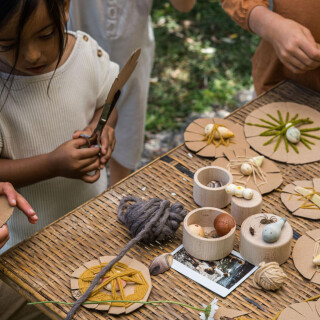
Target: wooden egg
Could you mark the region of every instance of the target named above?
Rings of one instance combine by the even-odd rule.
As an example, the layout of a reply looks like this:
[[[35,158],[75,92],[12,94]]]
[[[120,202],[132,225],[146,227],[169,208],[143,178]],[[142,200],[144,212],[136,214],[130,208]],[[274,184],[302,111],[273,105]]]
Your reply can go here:
[[[246,189],[242,186],[236,186],[235,196],[241,198],[243,197],[243,191]]]
[[[249,163],[245,162],[243,163],[242,164],[240,170],[243,175],[248,176],[252,174],[253,170],[252,165]]]
[[[230,231],[235,225],[236,224],[234,218],[229,214],[225,213],[221,213],[215,218],[214,223],[214,227],[218,235],[221,237],[229,233]]]
[[[231,183],[232,184],[228,184],[225,189],[225,190],[228,194],[235,195],[237,186],[236,185]]]
[[[204,130],[204,131],[206,135],[210,134],[214,126],[214,125],[210,123],[211,124],[207,124]]]
[[[205,233],[203,228],[198,224],[192,224],[188,226],[190,232],[195,235],[201,237],[205,237]]]

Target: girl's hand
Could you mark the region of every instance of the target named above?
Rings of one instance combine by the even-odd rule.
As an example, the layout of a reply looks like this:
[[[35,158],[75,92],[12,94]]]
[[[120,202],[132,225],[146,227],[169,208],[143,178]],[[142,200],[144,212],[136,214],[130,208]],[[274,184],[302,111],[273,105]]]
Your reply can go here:
[[[0,195],[6,195],[8,199],[9,204],[12,206],[17,206],[26,216],[29,222],[30,223],[35,224],[38,220],[38,218],[35,212],[32,208],[30,204],[26,201],[26,199],[17,192],[15,190],[11,184],[6,182],[0,182]],[[6,224],[0,228],[0,248],[2,248],[9,239],[9,231],[7,226]]]
[[[114,130],[113,128],[107,125],[106,124],[101,135],[100,163],[100,167],[98,167],[102,170],[103,169],[110,158],[116,142]],[[75,131],[73,135],[73,139],[77,139],[82,135],[84,134],[88,136],[91,136],[92,132],[90,125],[83,130],[81,131]]]
[[[92,183],[98,180],[100,176],[99,165],[100,167],[99,151],[99,147],[81,148],[87,144],[86,139],[82,138],[77,138],[66,142],[53,151],[49,155],[49,164],[56,176],[61,176],[70,178],[79,179],[89,183]],[[93,171],[95,171],[94,175],[86,174]]]
[[[297,74],[318,68],[320,65],[320,51],[309,29],[292,20],[281,18],[273,27],[274,31],[270,37],[270,41],[274,48],[281,62],[291,71]]]
[[[116,141],[115,137],[115,133],[113,128],[107,125],[106,125],[103,130],[102,134],[101,135],[101,149],[100,154],[101,152],[100,161],[100,169],[103,169],[106,164],[110,158],[115,146]]]

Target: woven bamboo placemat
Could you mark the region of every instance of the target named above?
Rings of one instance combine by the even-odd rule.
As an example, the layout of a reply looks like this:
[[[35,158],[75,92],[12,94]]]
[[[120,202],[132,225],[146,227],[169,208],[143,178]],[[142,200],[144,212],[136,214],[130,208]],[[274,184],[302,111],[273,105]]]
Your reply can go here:
[[[136,172],[99,196],[91,200],[5,253],[0,257],[0,277],[32,301],[47,300],[56,300],[74,303],[70,290],[69,281],[71,273],[85,262],[106,255],[117,255],[130,238],[127,229],[117,221],[116,213],[120,199],[125,196],[132,195],[145,199],[157,197],[183,203],[187,210],[192,210],[197,207],[192,198],[194,172],[199,168],[210,164],[211,160],[199,158],[193,154],[193,158],[185,147],[181,145]],[[252,276],[238,287],[225,299],[219,298],[220,304],[232,308],[251,311],[249,317],[253,319],[270,319],[290,304],[319,294],[319,286],[303,279],[294,267],[292,258],[282,266],[290,278],[282,289],[275,293],[261,291],[252,287]],[[173,300],[200,307],[211,302],[216,295],[198,284],[171,269],[166,273],[152,278],[153,286],[149,300]],[[291,82],[284,82],[233,113],[228,118],[242,125],[248,113],[265,104],[278,101],[292,101],[310,106],[320,111],[320,94],[299,86]],[[158,306],[145,306],[130,314],[117,317],[110,316],[106,313],[94,312],[81,308],[73,319],[131,319],[182,319],[199,319],[199,313],[176,305],[163,304]],[[280,191],[263,196],[263,212],[274,213],[287,218],[294,230],[294,242],[306,231],[320,227],[320,223],[292,216],[285,208],[280,199]],[[171,252],[181,244],[182,238],[181,226],[174,238],[165,243],[149,245],[137,244],[127,255],[149,265],[152,259],[164,252]],[[319,162],[303,165],[290,165],[278,163],[284,179],[283,186],[296,180],[304,180],[320,176]],[[53,319],[64,319],[71,306],[55,305],[41,305],[41,308]],[[239,229],[236,235],[235,250],[239,251]]]

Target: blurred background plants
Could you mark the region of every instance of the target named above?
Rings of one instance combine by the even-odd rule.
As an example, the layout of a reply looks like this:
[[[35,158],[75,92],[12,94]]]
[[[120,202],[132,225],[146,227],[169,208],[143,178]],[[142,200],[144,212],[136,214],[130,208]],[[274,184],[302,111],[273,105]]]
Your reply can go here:
[[[251,58],[259,41],[258,37],[240,28],[224,13],[219,2],[215,0],[198,0],[194,9],[188,13],[181,13],[174,9],[168,1],[154,0],[152,12],[152,17],[156,42],[156,54],[150,89],[146,129],[153,132],[164,130],[177,129],[185,125],[186,118],[193,112],[200,113],[225,108],[230,111],[237,107],[235,96],[240,90],[252,88],[251,69]]]

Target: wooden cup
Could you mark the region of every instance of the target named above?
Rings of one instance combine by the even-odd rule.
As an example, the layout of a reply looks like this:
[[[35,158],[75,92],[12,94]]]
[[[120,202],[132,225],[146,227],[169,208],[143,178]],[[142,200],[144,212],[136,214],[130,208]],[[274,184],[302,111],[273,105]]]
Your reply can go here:
[[[194,179],[193,196],[194,200],[199,206],[203,207],[224,208],[230,203],[231,199],[231,195],[225,192],[226,185],[233,182],[233,178],[229,171],[223,168],[215,166],[209,166],[198,169],[195,174]],[[206,185],[213,180],[219,181],[221,183],[221,187],[215,188],[210,188]]]
[[[209,233],[214,230],[214,221],[217,216],[222,213],[228,213],[222,210],[215,208],[206,207],[204,208],[199,208],[192,211],[185,217],[183,225],[183,244],[186,251],[192,256],[198,259],[207,261],[218,260],[223,258],[230,254],[233,249],[236,226],[231,229],[229,233],[224,236],[217,238],[207,238],[196,236],[190,232],[188,226],[192,224],[198,224],[203,227],[205,233]]]
[[[237,225],[241,226],[242,222],[247,218],[252,215],[257,214],[261,212],[262,204],[262,198],[261,194],[257,191],[253,189],[253,198],[249,200],[243,198],[239,198],[235,196],[232,197],[231,202],[231,214],[234,218],[237,224]]]
[[[293,231],[287,220],[283,227],[280,237],[275,243],[266,243],[262,238],[262,230],[266,225],[260,223],[261,219],[267,216],[268,218],[275,217],[278,221],[281,217],[271,214],[262,214],[260,213],[249,217],[242,223],[240,235],[240,253],[243,258],[254,265],[259,265],[260,262],[278,262],[280,265],[287,261],[291,253],[291,243],[293,235]]]

